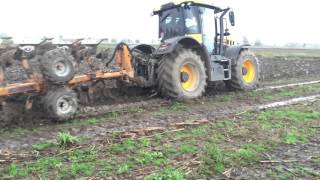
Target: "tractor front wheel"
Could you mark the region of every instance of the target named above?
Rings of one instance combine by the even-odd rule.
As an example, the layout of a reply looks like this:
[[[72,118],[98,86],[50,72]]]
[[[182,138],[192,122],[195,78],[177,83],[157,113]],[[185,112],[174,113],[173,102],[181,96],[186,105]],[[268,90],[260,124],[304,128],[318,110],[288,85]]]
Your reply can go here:
[[[260,70],[260,66],[258,58],[251,52],[247,50],[243,50],[245,51],[242,51],[238,58],[236,62],[232,67],[232,76],[231,80],[227,81],[226,80],[226,85],[229,89],[234,90],[241,90],[248,91],[253,90],[257,88],[259,84]]]
[[[199,55],[191,50],[182,49],[168,56],[161,61],[157,70],[157,81],[159,90],[161,94],[165,97],[169,97],[175,99],[181,100],[192,99],[197,98],[202,96],[205,91],[207,77],[205,68],[204,64]]]

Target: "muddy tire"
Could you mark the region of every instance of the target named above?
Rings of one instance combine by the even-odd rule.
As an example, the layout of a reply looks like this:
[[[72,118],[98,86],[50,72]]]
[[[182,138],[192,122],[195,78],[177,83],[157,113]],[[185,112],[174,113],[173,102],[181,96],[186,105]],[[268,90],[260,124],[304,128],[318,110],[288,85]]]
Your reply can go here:
[[[78,110],[78,100],[77,95],[74,91],[69,88],[63,87],[64,88],[60,88],[52,90],[51,90],[45,95],[44,100],[44,105],[45,109],[49,116],[51,118],[56,121],[65,121],[74,117]]]
[[[243,50],[245,51],[242,51],[237,60],[236,64],[232,66],[232,76],[231,80],[227,81],[225,81],[227,87],[231,90],[239,90],[248,91],[253,90],[257,88],[259,84],[260,74],[260,64],[258,58],[251,52],[247,50]]]
[[[58,49],[54,49],[47,52],[43,55],[40,61],[41,63],[41,68],[42,72],[48,81],[49,81],[54,84],[64,84],[72,79],[73,79],[74,75],[75,75],[75,71],[73,63],[73,58],[68,53],[63,50]]]
[[[179,100],[184,100],[198,98],[202,96],[205,91],[207,77],[205,67],[199,55],[190,50],[182,49],[168,56],[161,61],[157,70],[157,81],[158,89],[162,96],[171,98]]]

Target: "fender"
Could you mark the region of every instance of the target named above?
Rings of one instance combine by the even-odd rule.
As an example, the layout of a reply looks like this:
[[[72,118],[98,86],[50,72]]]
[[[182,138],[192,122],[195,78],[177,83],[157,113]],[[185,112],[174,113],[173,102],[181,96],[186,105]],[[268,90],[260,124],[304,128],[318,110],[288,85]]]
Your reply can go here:
[[[246,50],[248,49],[250,45],[246,44],[247,45],[234,46],[228,47],[225,51],[224,56],[232,60],[232,65],[235,65],[239,56],[241,52],[241,51]]]
[[[131,45],[129,46],[131,50],[131,52],[132,52],[137,49],[147,54],[151,54],[150,55],[154,53],[156,50],[156,48],[150,45],[146,44],[139,44],[137,45]]]
[[[157,56],[163,56],[171,53],[181,46],[187,49],[192,49],[198,53],[201,57],[201,58],[204,63],[207,70],[208,81],[209,80],[211,80],[210,72],[209,71],[211,68],[211,63],[209,54],[205,46],[204,46],[195,39],[189,36],[180,36],[172,38],[171,38],[164,41],[160,44],[159,48],[155,51],[154,55]]]
[[[192,49],[202,47],[202,45],[195,39],[191,37],[185,36],[180,36],[172,38],[163,41],[160,45],[159,47],[154,54],[157,55],[163,55],[172,53],[173,51],[177,49],[179,45],[182,45],[183,47]]]

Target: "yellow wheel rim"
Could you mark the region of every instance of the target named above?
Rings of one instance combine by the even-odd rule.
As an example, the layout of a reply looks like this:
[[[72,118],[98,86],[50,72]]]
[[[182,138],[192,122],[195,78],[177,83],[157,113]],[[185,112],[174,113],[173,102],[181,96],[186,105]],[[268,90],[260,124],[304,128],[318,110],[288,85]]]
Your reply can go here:
[[[189,91],[194,91],[197,87],[199,83],[199,71],[193,66],[195,65],[189,64],[185,64],[180,68],[181,78],[181,85],[184,90]]]
[[[252,83],[254,81],[256,74],[256,69],[254,63],[250,60],[245,60],[243,64],[242,72],[243,76],[243,80],[247,83]]]

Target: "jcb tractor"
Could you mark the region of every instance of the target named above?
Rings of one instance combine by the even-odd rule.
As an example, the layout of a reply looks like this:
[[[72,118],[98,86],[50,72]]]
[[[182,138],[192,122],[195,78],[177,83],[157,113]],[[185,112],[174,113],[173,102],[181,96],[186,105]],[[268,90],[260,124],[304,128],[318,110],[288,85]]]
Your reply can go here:
[[[205,4],[190,2],[184,2],[180,4],[175,4],[171,3],[163,5],[159,11],[155,11],[154,14],[159,16],[159,35],[162,41],[160,48],[154,52],[153,56],[158,58],[157,77],[157,85],[160,91],[163,95],[178,99],[186,99],[199,97],[204,93],[207,82],[220,81],[224,81],[229,88],[241,90],[251,90],[257,87],[259,79],[259,60],[250,52],[246,46],[229,46],[223,42],[228,42],[227,37],[231,35],[227,27],[226,15],[229,13],[229,21],[232,26],[236,25],[234,13],[230,8],[222,9],[218,7]]]
[[[231,46],[227,44],[230,33],[227,27],[228,24],[235,25],[235,15],[229,8],[224,9],[210,5],[189,1],[178,4],[170,3],[162,6],[160,10],[154,11],[153,14],[159,16],[159,36],[161,43],[157,48],[144,44],[136,45],[130,48],[127,44],[123,43],[118,44],[111,56],[102,51],[97,53],[96,46],[83,44],[79,40],[71,44],[53,44],[43,43],[36,45],[20,44],[11,58],[19,61],[27,75],[27,79],[23,82],[7,84],[3,70],[6,63],[1,63],[0,78],[0,98],[3,106],[13,96],[22,94],[27,96],[25,106],[29,110],[35,100],[42,104],[49,117],[58,120],[64,120],[72,118],[77,112],[79,105],[80,94],[95,92],[92,88],[97,82],[111,80],[143,87],[149,87],[155,89],[164,97],[180,100],[191,99],[201,97],[204,93],[208,82],[224,81],[229,89],[244,90],[254,90],[258,85],[260,69],[258,59],[248,50],[248,46]],[[76,73],[80,63],[85,62],[91,65],[97,61],[102,62],[102,66],[96,67],[82,74]],[[32,64],[40,64],[39,69]]]

